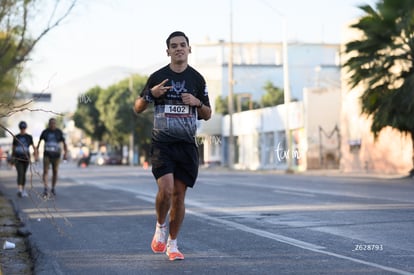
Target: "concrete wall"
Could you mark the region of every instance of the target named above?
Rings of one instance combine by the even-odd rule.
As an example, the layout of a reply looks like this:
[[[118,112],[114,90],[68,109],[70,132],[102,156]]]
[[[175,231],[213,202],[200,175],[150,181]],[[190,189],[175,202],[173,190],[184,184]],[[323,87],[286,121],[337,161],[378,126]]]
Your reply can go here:
[[[376,172],[390,174],[407,174],[412,168],[412,142],[410,137],[395,130],[389,127],[382,130],[376,141],[370,130],[371,124],[371,120],[365,116],[360,114],[359,93],[356,91],[347,92],[346,89],[343,93],[341,123],[342,140],[341,147],[341,158],[340,169],[345,172]]]
[[[308,88],[304,90],[304,98],[306,143],[306,165],[307,169],[335,168],[339,168],[340,150],[340,130],[339,126],[340,122],[341,102],[341,93],[340,89],[314,88]]]

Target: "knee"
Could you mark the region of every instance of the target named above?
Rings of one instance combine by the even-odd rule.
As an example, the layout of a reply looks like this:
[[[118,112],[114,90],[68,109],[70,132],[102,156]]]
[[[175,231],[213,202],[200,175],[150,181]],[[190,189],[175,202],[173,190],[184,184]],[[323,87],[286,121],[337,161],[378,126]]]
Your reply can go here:
[[[163,199],[170,200],[173,195],[173,189],[168,186],[164,186],[161,188],[159,188],[159,197],[160,195]]]
[[[169,174],[162,177],[157,180],[158,188],[158,196],[164,199],[169,200],[170,200],[173,195],[174,189],[174,184],[173,180],[172,175]]]
[[[185,198],[185,190],[183,190],[179,188],[175,188],[172,195],[174,204],[184,204]]]

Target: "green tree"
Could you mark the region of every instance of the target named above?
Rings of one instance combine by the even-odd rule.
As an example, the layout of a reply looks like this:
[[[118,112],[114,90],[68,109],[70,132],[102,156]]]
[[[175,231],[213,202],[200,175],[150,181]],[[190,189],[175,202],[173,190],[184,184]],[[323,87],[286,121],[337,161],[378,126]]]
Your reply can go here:
[[[154,109],[152,103],[145,112],[138,114],[138,115],[134,113],[132,108],[136,98],[139,96],[145,85],[147,81],[147,77],[139,75],[134,75],[131,82],[129,82],[131,79],[124,80],[124,85],[128,83],[130,92],[132,91],[127,103],[125,106],[125,112],[128,112],[132,115],[125,117],[125,123],[130,126],[134,135],[134,143],[140,150],[139,154],[147,159],[149,158],[150,154],[151,136],[152,132],[153,124]],[[132,132],[129,130],[128,135]]]
[[[80,96],[74,116],[75,125],[84,131],[86,135],[95,140],[109,144],[114,148],[121,149],[122,146],[129,144],[129,139],[132,132],[134,135],[134,142],[140,149],[140,155],[149,156],[149,151],[151,139],[153,112],[152,106],[144,113],[137,115],[134,113],[132,108],[135,100],[145,85],[147,77],[133,74],[132,78],[125,79],[104,89],[96,86]]]
[[[268,81],[263,88],[267,92],[262,96],[261,101],[261,105],[264,107],[269,107],[278,105],[284,103],[284,91],[279,88],[273,85],[272,81]]]
[[[77,108],[73,116],[73,118],[76,127],[82,129],[85,133],[88,136],[92,139],[100,142],[103,140],[103,136],[106,130],[105,126],[101,119],[99,110],[96,105],[98,101],[99,96],[102,91],[102,87],[97,86],[92,88],[83,94],[78,97],[78,101]]]
[[[220,114],[224,115],[228,114],[228,97],[224,98],[223,98],[219,96],[215,98],[215,112]],[[234,105],[234,109],[236,108]]]
[[[10,104],[17,92],[16,88],[16,84],[18,79],[19,71],[17,67],[10,69],[6,70],[6,69],[15,57],[14,57],[16,50],[17,45],[15,40],[6,36],[8,35],[4,33],[0,33],[0,101],[2,104]],[[7,47],[7,50],[2,48]],[[8,46],[5,45],[8,44]]]
[[[369,5],[359,6],[366,14],[350,27],[360,31],[362,35],[359,40],[347,42],[345,52],[351,56],[343,66],[350,72],[350,83],[352,87],[359,86],[363,87],[363,93],[361,97],[362,112],[372,118],[371,132],[377,137],[383,128],[389,126],[403,133],[410,135],[414,146],[414,63],[414,0],[382,0],[377,2],[375,9]],[[413,168],[414,166],[414,147],[413,149]],[[410,174],[414,175],[414,167]]]
[[[100,114],[100,119],[104,122],[106,130],[105,135],[104,133],[105,140],[119,148],[121,148],[123,144],[128,144],[128,134],[132,132],[132,129],[130,124],[132,119],[132,108],[131,110],[133,96],[128,87],[128,82],[123,81],[109,87],[106,89],[102,90],[97,102],[97,108]]]

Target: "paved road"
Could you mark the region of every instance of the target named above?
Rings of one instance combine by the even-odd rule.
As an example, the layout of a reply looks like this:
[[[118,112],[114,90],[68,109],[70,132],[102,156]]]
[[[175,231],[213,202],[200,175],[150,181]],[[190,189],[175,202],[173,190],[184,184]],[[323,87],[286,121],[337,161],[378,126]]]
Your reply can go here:
[[[295,175],[201,170],[199,180],[195,188],[187,192],[187,213],[179,239],[180,248],[187,258],[183,261],[169,262],[166,256],[153,254],[149,246],[155,225],[154,198],[156,187],[150,171],[127,167],[89,167],[83,170],[63,163],[56,200],[43,201],[36,195],[42,191],[38,177],[34,175],[31,199],[15,199],[29,230],[33,233],[29,239],[36,256],[36,274],[376,274],[414,274],[414,181],[410,179],[379,179],[337,176]],[[15,195],[15,184],[11,174],[1,172],[3,192],[11,197]]]

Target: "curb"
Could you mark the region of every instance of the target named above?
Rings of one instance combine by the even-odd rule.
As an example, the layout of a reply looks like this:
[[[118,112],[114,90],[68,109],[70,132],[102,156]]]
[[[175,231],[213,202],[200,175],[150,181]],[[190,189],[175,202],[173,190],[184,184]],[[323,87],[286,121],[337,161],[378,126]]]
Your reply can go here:
[[[2,240],[12,240],[16,245],[16,249],[5,250],[1,247],[2,251],[1,252],[0,275],[7,274],[33,274],[33,261],[32,256],[30,253],[30,249],[27,236],[22,235],[21,233],[26,231],[20,229],[25,225],[17,209],[15,202],[7,197],[4,193],[0,192],[1,204],[5,219],[10,219],[10,223],[5,223],[0,226]]]

